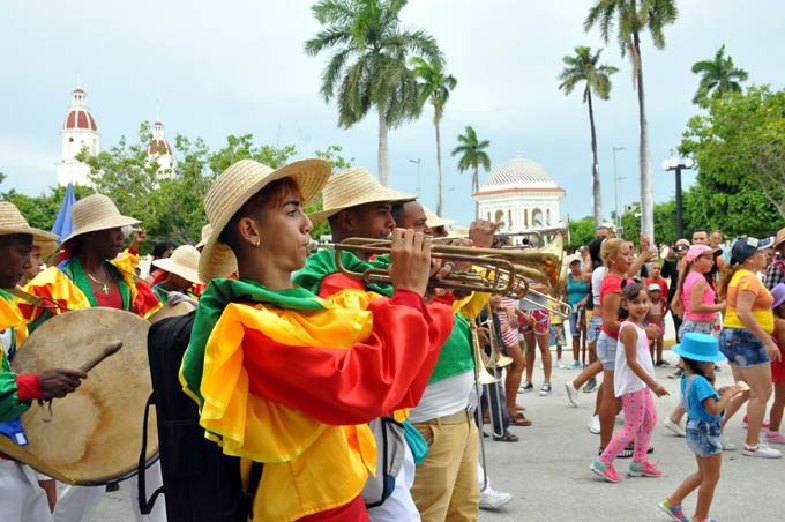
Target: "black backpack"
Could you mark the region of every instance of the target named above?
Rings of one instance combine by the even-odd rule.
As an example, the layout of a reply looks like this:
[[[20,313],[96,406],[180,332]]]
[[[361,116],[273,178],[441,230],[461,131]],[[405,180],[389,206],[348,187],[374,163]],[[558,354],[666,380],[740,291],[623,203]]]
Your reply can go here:
[[[204,438],[204,429],[200,426],[198,405],[183,392],[179,379],[179,369],[190,338],[195,312],[186,315],[164,319],[152,325],[148,335],[148,353],[153,391],[145,409],[142,448],[139,464],[139,501],[142,514],[149,514],[159,494],[165,493],[167,520],[171,522],[246,522],[252,515],[253,497],[261,480],[262,463],[253,463],[246,490],[242,487],[239,458],[225,455],[217,444]],[[145,490],[144,471],[147,444],[147,420],[151,403],[156,407],[158,438],[163,484],[147,501]]]

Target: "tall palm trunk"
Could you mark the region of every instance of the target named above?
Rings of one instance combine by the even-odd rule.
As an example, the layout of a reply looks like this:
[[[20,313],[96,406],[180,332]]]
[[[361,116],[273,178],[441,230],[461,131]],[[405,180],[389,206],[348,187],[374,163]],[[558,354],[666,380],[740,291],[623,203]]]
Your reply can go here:
[[[653,244],[655,240],[654,234],[653,211],[653,196],[651,178],[650,158],[648,134],[648,126],[645,111],[645,102],[642,67],[642,59],[640,51],[640,39],[637,30],[633,35],[634,54],[637,59],[636,78],[639,107],[640,137],[639,151],[641,194],[641,234],[648,236]]]
[[[472,184],[472,191],[475,195],[478,191],[478,167],[479,167],[476,163],[473,167]],[[476,219],[480,219],[479,210],[479,202],[475,199],[475,211]]]
[[[436,148],[437,174],[438,176],[438,190],[436,210],[436,215],[443,216],[443,181],[442,174],[441,155],[440,132],[440,118],[434,117]]]
[[[597,228],[602,224],[603,216],[601,201],[600,180],[599,173],[596,130],[593,112],[593,108],[591,90],[587,88],[588,106],[589,110],[591,137],[592,159],[592,180],[593,212]]]
[[[382,185],[389,186],[390,161],[388,139],[388,125],[385,108],[380,105],[377,105],[379,120],[378,136],[377,165],[379,178]]]

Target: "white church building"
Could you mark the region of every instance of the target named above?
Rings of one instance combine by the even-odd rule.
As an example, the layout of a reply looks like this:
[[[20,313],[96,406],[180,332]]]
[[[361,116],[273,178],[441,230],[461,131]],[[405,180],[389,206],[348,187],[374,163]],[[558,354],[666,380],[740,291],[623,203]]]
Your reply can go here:
[[[70,184],[88,186],[92,184],[89,177],[90,169],[88,165],[77,160],[76,157],[85,147],[90,155],[97,155],[100,151],[100,137],[96,120],[88,108],[86,101],[87,93],[81,88],[76,88],[72,93],[71,103],[60,133],[61,147],[60,159],[57,165],[57,174],[58,184],[64,186]],[[153,137],[151,142],[148,146],[148,156],[157,161],[161,171],[170,171],[174,164],[174,160],[171,146],[164,136],[164,124],[160,121],[155,121],[152,131]]]
[[[473,196],[478,205],[479,218],[502,224],[500,229],[501,233],[513,233],[562,226],[560,214],[560,206],[566,195],[565,189],[558,185],[548,173],[544,166],[537,162],[519,156],[504,163],[494,170],[492,174]]]

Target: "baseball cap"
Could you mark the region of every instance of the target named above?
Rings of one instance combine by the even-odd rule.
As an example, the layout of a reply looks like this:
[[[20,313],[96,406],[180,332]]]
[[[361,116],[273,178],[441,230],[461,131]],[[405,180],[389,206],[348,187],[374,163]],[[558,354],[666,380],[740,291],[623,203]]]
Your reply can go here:
[[[703,245],[693,245],[690,246],[686,257],[689,262],[693,261],[705,253],[712,252],[712,250],[709,246]]]
[[[731,264],[736,265],[742,263],[757,252],[773,247],[774,242],[774,238],[770,237],[759,240],[755,238],[744,236],[742,236],[734,242],[731,252]]]
[[[661,291],[661,288],[659,284],[655,283],[650,283],[648,286],[648,291]]]
[[[771,290],[771,294],[774,300],[772,305],[772,309],[776,309],[779,306],[785,302],[785,283],[779,283]]]

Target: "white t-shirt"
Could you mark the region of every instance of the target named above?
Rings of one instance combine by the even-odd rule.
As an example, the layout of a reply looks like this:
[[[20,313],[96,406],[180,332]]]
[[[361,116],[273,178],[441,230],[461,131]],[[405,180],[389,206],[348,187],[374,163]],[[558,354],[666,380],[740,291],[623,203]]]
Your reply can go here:
[[[619,338],[615,358],[614,383],[614,393],[616,397],[639,391],[647,387],[646,383],[637,376],[629,367],[623,342],[621,340],[621,332],[626,328],[635,328],[637,332],[636,353],[638,363],[642,366],[646,373],[653,377],[655,376],[654,368],[652,362],[648,339],[643,328],[630,321],[623,321],[619,330]]]
[[[605,266],[600,266],[593,270],[591,278],[592,302],[594,307],[599,307],[600,301],[600,293],[602,282],[604,278],[606,271]]]
[[[456,413],[467,408],[471,391],[473,387],[474,379],[473,372],[469,371],[442,380],[428,385],[417,407],[410,411],[409,421],[413,423],[424,422]]]

